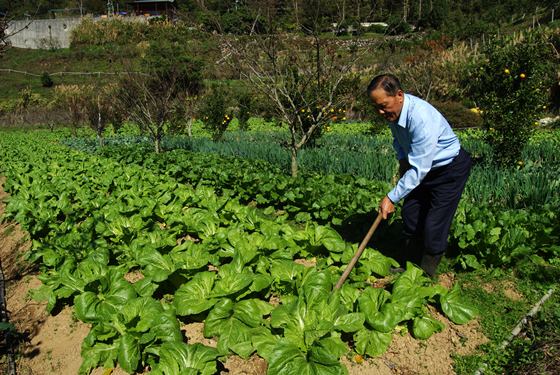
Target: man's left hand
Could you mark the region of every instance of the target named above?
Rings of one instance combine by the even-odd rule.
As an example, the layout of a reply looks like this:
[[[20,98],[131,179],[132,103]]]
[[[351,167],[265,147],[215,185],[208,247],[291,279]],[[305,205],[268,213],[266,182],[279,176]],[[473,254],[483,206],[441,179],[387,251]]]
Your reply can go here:
[[[393,203],[386,195],[382,200],[379,207],[381,214],[382,212],[383,219],[387,219],[389,215],[395,211],[395,208]]]

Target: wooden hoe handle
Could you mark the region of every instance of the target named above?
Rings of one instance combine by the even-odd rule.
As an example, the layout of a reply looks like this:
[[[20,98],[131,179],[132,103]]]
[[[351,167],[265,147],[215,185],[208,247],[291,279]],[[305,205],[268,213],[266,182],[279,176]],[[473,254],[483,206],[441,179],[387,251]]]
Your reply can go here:
[[[380,211],[377,217],[364,238],[360,244],[357,251],[347,266],[334,288],[334,290],[338,290],[344,283],[346,279],[354,267],[364,250],[378,226],[383,219],[382,213]]]

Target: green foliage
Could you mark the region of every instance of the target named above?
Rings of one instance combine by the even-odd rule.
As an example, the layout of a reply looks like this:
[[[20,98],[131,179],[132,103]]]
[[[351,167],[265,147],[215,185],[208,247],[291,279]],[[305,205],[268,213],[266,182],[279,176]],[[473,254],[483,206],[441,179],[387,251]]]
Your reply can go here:
[[[493,147],[496,161],[505,165],[511,165],[520,160],[521,153],[535,127],[535,123],[544,112],[548,99],[546,94],[550,85],[553,57],[549,42],[549,34],[540,30],[536,30],[523,33],[516,37],[508,37],[498,38],[485,49],[485,58],[477,65],[472,68],[466,83],[473,98],[481,109],[484,125],[488,132],[487,139]]]
[[[237,101],[237,113],[238,125],[240,130],[248,130],[248,122],[250,118],[254,112],[255,102],[252,94],[244,90],[236,95]]]
[[[54,84],[54,83],[49,73],[45,72],[41,75],[41,83],[43,87],[49,88],[53,86]]]
[[[479,207],[461,204],[455,217],[451,236],[464,253],[474,254],[480,260],[490,265],[514,264],[524,259],[536,264],[542,264],[545,259],[552,260],[560,257],[560,248],[557,244],[559,231],[557,214],[550,207],[544,206],[539,209],[527,210],[503,210],[495,213],[491,207]],[[472,268],[477,268],[475,261],[464,256],[463,260],[465,265]]]
[[[179,43],[171,41],[153,40],[149,44],[141,61],[142,70],[149,74],[144,79],[148,88],[153,95],[166,95],[176,96],[181,94],[194,95],[198,94],[202,88],[202,65],[201,61],[193,57],[187,47]]]

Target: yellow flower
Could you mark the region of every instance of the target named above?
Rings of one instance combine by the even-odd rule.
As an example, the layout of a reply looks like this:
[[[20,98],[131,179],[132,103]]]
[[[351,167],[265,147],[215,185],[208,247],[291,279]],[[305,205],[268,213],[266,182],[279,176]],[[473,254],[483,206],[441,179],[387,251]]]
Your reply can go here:
[[[522,73],[518,76],[522,79],[525,79],[526,77],[527,76],[523,73]]]
[[[354,357],[354,361],[359,364],[362,364],[364,362],[364,358],[360,354],[356,354]]]
[[[524,164],[525,163],[521,160],[516,163],[520,166],[523,166]]]
[[[345,121],[346,119],[346,117],[342,117],[342,121]]]
[[[332,107],[330,111],[331,113],[335,111],[334,110]]]
[[[505,68],[504,71],[505,74],[509,75],[510,74],[510,70],[507,68]]]
[[[534,123],[534,126],[538,126],[539,124],[538,120],[537,122],[536,120]]]

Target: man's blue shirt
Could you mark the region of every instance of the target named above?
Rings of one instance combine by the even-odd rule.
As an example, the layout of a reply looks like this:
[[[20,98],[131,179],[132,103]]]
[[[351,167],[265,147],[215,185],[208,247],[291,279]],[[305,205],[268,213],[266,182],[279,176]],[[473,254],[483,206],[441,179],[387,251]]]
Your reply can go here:
[[[443,166],[450,163],[460,150],[460,143],[447,121],[440,112],[427,102],[410,94],[405,94],[402,110],[397,122],[389,124],[393,137],[393,146],[399,160],[407,159],[411,167],[400,179],[397,184],[388,194],[389,199],[395,204],[408,195],[413,189],[417,187],[432,168]]]

